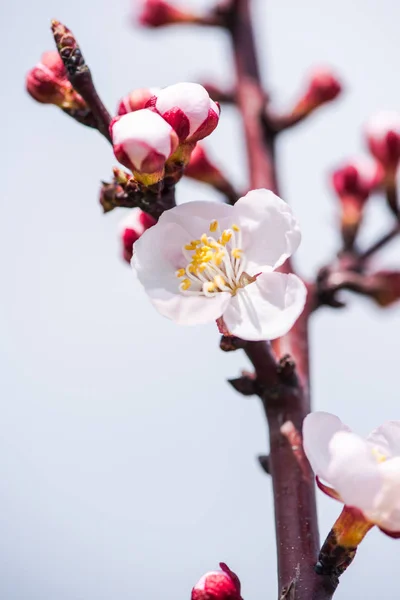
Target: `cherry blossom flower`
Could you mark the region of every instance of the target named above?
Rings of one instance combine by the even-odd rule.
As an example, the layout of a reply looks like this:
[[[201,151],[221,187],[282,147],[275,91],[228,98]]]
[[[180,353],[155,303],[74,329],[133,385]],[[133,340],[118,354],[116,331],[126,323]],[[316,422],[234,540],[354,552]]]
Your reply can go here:
[[[314,412],[305,418],[303,428],[304,450],[317,477],[317,481],[324,492],[349,506],[360,510],[368,521],[375,524],[390,535],[396,536],[400,530],[400,421],[386,422],[371,433],[365,439],[354,433],[335,416],[324,412]],[[320,479],[327,483],[330,487],[318,480]]]
[[[232,572],[226,564],[220,562],[221,571],[212,571],[204,574],[192,590],[191,600],[242,600],[240,593],[241,589],[241,585],[239,579],[236,574]]]
[[[155,225],[156,221],[152,216],[144,212],[138,208],[133,208],[127,216],[120,222],[120,235],[122,244],[124,261],[131,262],[133,251],[133,245],[147,229]]]
[[[156,225],[144,233],[134,245],[132,264],[152,303],[159,312],[177,323],[186,325],[203,324],[223,317],[224,324],[231,334],[247,340],[273,339],[287,333],[302,312],[306,297],[306,287],[296,275],[274,272],[298,247],[301,237],[299,228],[288,205],[270,191],[261,189],[251,191],[233,206],[209,202],[189,202],[164,212]]]
[[[156,113],[147,109],[141,109],[116,118],[111,122],[110,129],[115,157],[125,166],[133,171],[137,180],[146,185],[155,184],[163,178],[165,162],[173,153],[178,145],[178,138],[170,125]]]
[[[370,150],[374,157],[387,169],[395,171],[400,159],[400,113],[393,111],[383,111],[378,113],[369,120],[366,127],[367,142]]]
[[[204,87],[196,83],[179,83],[167,87],[158,92],[147,104],[152,107],[171,125],[178,135],[181,142],[193,143],[198,141],[211,134],[218,124],[220,112],[219,106],[210,98],[208,93]]]

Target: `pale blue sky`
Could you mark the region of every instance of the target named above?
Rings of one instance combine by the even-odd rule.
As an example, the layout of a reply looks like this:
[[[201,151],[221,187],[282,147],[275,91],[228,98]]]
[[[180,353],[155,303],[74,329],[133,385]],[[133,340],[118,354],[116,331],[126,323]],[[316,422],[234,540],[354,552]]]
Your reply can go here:
[[[228,83],[232,77],[228,42],[218,30],[172,29],[150,33],[129,26],[129,0],[40,0],[35,3],[2,1],[1,38],[3,43],[1,111],[4,131],[0,252],[2,280],[1,311],[0,530],[0,596],[6,600],[43,600],[188,599],[196,579],[223,560],[241,576],[245,600],[276,598],[274,536],[270,480],[257,467],[255,456],[266,450],[266,430],[258,400],[236,395],[224,381],[248,365],[243,354],[222,354],[214,326],[182,329],[157,315],[120,257],[116,228],[123,211],[103,216],[97,203],[99,180],[108,178],[115,163],[109,146],[98,134],[74,123],[54,108],[36,105],[23,91],[24,73],[51,47],[50,18],[64,20],[78,36],[102,97],[111,110],[130,88],[206,78]],[[279,143],[279,158],[283,197],[291,203],[302,225],[304,242],[296,260],[307,275],[329,258],[337,247],[334,199],[325,182],[332,166],[363,149],[360,127],[371,112],[381,108],[400,108],[398,61],[400,4],[394,0],[338,0],[334,3],[254,0],[260,54],[276,104],[288,105],[298,89],[304,73],[314,64],[331,64],[342,77],[347,90],[342,99],[287,135]],[[368,302],[353,298],[344,312],[321,311],[311,325],[314,407],[335,412],[363,433],[387,419],[400,419],[398,383],[399,307],[381,313]],[[398,546],[376,530],[361,545],[356,561],[342,579],[337,600],[392,598],[398,591]],[[221,123],[207,144],[238,186],[245,186],[244,150],[234,109],[224,109]],[[377,198],[371,204],[365,236],[369,241],[388,227],[388,215]],[[341,507],[318,495],[322,538],[326,535]],[[206,187],[184,183],[179,186],[179,201],[214,197]],[[381,264],[398,266],[399,244],[392,244]],[[210,5],[204,0],[192,0],[191,6]]]

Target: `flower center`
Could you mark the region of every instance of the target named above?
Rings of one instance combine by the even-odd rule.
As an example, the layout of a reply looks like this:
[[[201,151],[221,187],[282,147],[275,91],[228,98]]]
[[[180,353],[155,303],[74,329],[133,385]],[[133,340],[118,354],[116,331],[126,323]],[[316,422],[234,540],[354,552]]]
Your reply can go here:
[[[242,238],[240,228],[234,223],[230,229],[221,231],[217,219],[210,222],[208,234],[204,233],[200,239],[191,241],[183,247],[182,251],[187,262],[187,266],[177,270],[176,275],[180,280],[179,289],[184,294],[202,295],[212,297],[219,292],[228,292],[235,296],[237,290],[255,281],[257,277],[252,277],[245,272],[246,260],[241,245]]]
[[[381,451],[381,450],[376,447],[373,447],[372,449],[372,453],[375,459],[378,463],[381,463],[386,461],[388,457],[384,454]]]

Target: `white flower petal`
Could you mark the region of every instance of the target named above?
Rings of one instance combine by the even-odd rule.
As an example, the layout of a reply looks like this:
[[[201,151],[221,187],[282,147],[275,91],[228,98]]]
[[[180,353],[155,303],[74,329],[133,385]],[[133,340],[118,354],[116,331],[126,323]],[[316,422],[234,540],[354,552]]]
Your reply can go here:
[[[242,246],[248,260],[249,270],[256,269],[263,266],[275,269],[282,264],[299,246],[301,239],[300,229],[288,205],[271,191],[264,189],[252,190],[239,200],[233,207],[234,220],[241,226],[243,234],[243,242]]]
[[[231,333],[245,340],[255,340],[274,339],[283,335],[289,331],[303,310],[307,292],[304,284],[296,275],[277,273],[262,273],[256,281],[237,291],[224,314],[224,320]]]
[[[210,323],[216,320],[222,315],[230,301],[231,295],[227,292],[220,292],[213,297],[197,296],[188,296],[181,294],[174,294],[162,287],[146,290],[152,303],[162,315],[181,325],[193,325]]]
[[[367,440],[374,445],[379,448],[386,457],[391,457],[400,456],[400,421],[388,421],[373,431],[368,435]]]
[[[342,431],[335,434],[330,441],[329,448],[331,459],[327,474],[328,480],[339,494],[345,504],[356,507],[365,513],[373,509],[376,496],[380,491],[382,484],[382,479],[379,469],[379,464],[376,460],[367,441],[359,436],[351,432]]]
[[[400,532],[400,457],[395,458],[384,462],[379,465],[380,474],[383,480],[382,486],[380,492],[376,497],[374,510],[368,516],[381,527],[389,531],[396,532]]]
[[[212,221],[218,220],[221,229],[229,228],[232,224],[233,212],[233,207],[227,204],[223,203],[200,201],[193,201],[182,204],[164,212],[160,218],[159,223],[177,223],[188,232],[188,237],[185,243],[189,243],[193,239],[199,239],[203,233],[210,235],[209,226]]]
[[[186,265],[186,261],[182,253],[182,246],[188,242],[188,235],[186,231],[176,223],[167,223],[163,224],[159,222],[158,224],[144,232],[140,239],[135,243],[133,248],[134,252],[132,260],[132,265],[136,270],[140,281],[147,291],[153,288],[157,289],[164,288],[172,293],[179,293],[179,281],[176,275],[176,270]]]
[[[315,474],[329,483],[331,483],[328,478],[331,459],[330,443],[334,435],[341,431],[351,431],[336,415],[325,412],[314,412],[306,416],[303,423],[303,444],[305,453]]]

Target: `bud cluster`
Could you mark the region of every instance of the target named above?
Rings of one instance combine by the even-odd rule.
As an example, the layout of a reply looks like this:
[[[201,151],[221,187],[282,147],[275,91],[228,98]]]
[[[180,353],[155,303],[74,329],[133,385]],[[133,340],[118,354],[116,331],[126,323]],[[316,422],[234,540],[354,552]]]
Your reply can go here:
[[[207,92],[201,85],[194,83],[179,83],[160,90],[141,89],[133,92],[121,101],[118,108],[118,116],[111,122],[110,129],[115,155],[120,162],[134,173],[136,179],[145,186],[151,186],[161,181],[166,176],[173,177],[177,171],[181,177],[183,167],[188,164],[196,142],[209,135],[218,124],[220,110],[218,105],[212,101]]]

